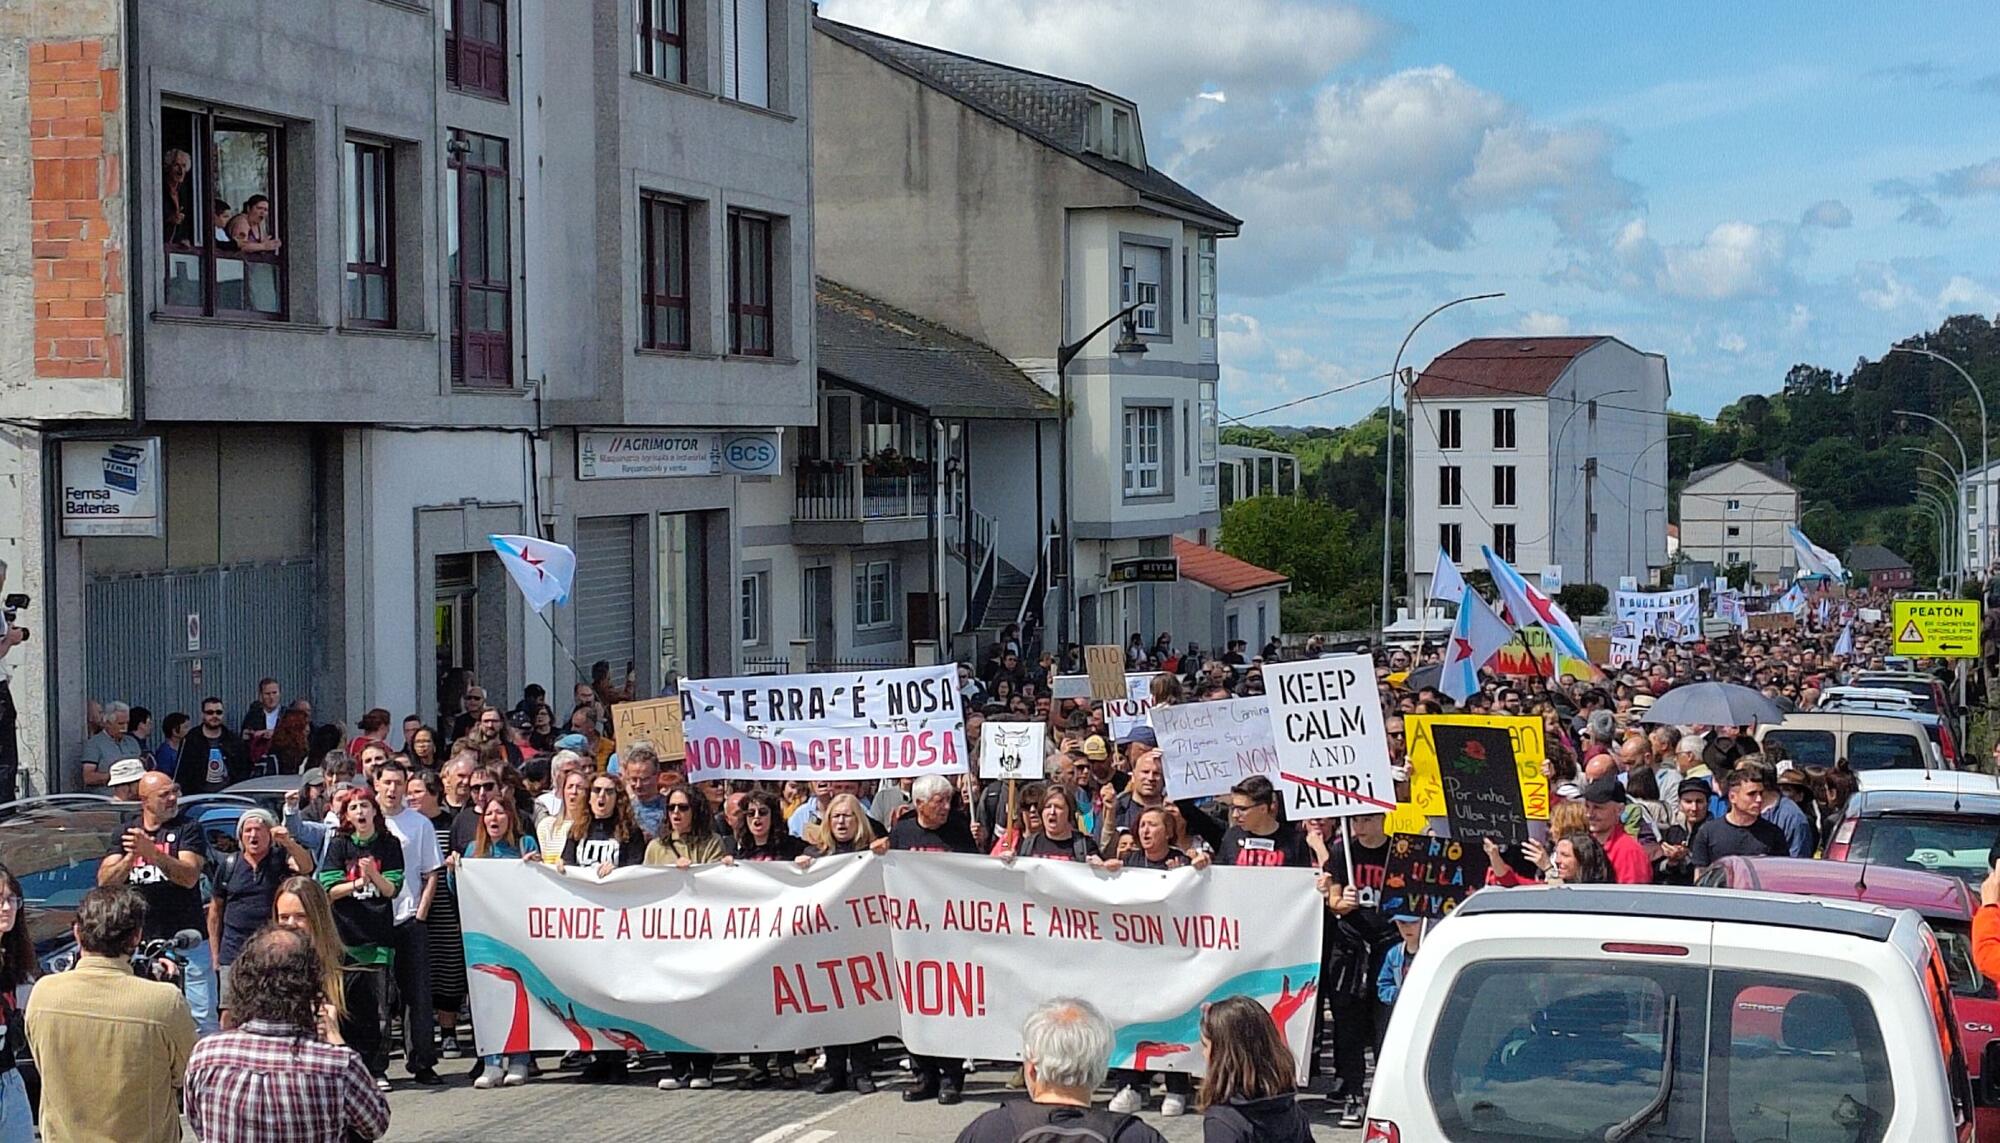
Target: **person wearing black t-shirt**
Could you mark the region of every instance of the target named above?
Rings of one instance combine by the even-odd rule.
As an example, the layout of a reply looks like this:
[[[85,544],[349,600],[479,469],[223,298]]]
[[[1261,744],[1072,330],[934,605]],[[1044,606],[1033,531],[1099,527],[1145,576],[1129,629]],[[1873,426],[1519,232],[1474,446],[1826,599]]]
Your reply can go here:
[[[643,864],[648,839],[632,810],[626,786],[614,775],[599,773],[591,776],[587,794],[587,814],[571,823],[558,864],[559,871],[574,865],[592,869],[600,880],[616,869]],[[623,1083],[629,1076],[625,1051],[595,1051],[579,1076],[584,1083]]]
[[[735,834],[734,857],[739,862],[791,861],[806,853],[806,842],[790,833],[777,796],[764,788],[744,794],[740,821]],[[750,1070],[741,1082],[742,1088],[755,1089],[771,1086],[775,1077],[780,1086],[788,1088],[796,1085],[796,1072],[789,1053],[752,1053],[748,1058]]]
[[[228,970],[251,935],[272,919],[275,897],[282,882],[294,874],[310,876],[314,869],[313,858],[266,810],[255,808],[245,811],[237,824],[238,852],[220,854],[212,875],[213,889],[207,912],[207,929],[219,980],[220,1010],[229,1010]]]
[[[1319,885],[1326,902],[1321,986],[1331,1012],[1335,1079],[1343,1097],[1340,1125],[1358,1127],[1363,1111],[1367,1050],[1378,1049],[1388,1014],[1379,1001],[1376,984],[1383,960],[1399,936],[1389,916],[1381,911],[1389,843],[1382,814],[1365,814],[1344,818],[1345,835],[1327,846],[1328,856],[1321,867]],[[1312,1058],[1317,1062],[1321,1033],[1320,1008],[1315,1004]]]
[[[184,930],[206,932],[200,881],[210,855],[198,823],[179,813],[180,788],[173,778],[157,771],[144,775],[137,784],[141,811],[138,821],[122,833],[119,850],[102,859],[97,875],[97,885],[128,884],[146,901],[147,911],[142,936],[148,940],[169,938]],[[200,1035],[219,1031],[212,948],[205,942],[188,951],[185,993]]]
[[[1135,844],[1121,855],[1123,867],[1129,870],[1170,870],[1185,867],[1204,869],[1211,864],[1208,852],[1198,849],[1191,853],[1172,844],[1175,832],[1171,817],[1174,811],[1168,807],[1156,806],[1143,809],[1136,819]]]
[[[1782,828],[1762,816],[1764,789],[1762,767],[1740,764],[1723,779],[1724,793],[1729,809],[1722,817],[1710,819],[1699,827],[1689,847],[1688,863],[1694,867],[1697,875],[1723,856],[1786,856],[1789,850]]]
[[[1042,831],[1027,836],[1016,856],[1082,863],[1103,864],[1097,841],[1075,828],[1073,794],[1060,783],[1048,787],[1042,796],[1040,808]]]
[[[385,995],[385,979],[392,963],[395,938],[393,904],[404,879],[403,846],[382,820],[379,803],[371,789],[347,786],[332,799],[339,832],[330,838],[315,877],[327,891],[336,928],[345,952],[345,1017],[341,1024],[342,1035],[380,1082],[386,1073],[389,1053],[381,1016]]]
[[[1315,862],[1303,834],[1295,824],[1280,820],[1277,815],[1278,795],[1270,781],[1261,775],[1252,775],[1233,786],[1228,796],[1232,824],[1224,833],[1215,860],[1222,865],[1257,867],[1311,867]]]
[[[916,778],[911,789],[912,810],[889,828],[890,849],[919,852],[977,853],[977,848],[966,819],[953,813],[953,785],[949,779],[933,774]],[[918,1083],[902,1092],[902,1101],[913,1102],[935,1098],[940,1104],[953,1105],[962,1102],[963,1060],[921,1055],[913,1052],[909,1058]]]

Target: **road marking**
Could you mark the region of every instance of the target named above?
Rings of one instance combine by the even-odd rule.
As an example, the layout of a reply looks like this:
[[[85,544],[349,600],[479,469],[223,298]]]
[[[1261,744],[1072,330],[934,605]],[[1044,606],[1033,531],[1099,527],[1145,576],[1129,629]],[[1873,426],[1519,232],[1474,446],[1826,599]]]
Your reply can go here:
[[[756,1138],[752,1143],[821,1143],[835,1136],[836,1132],[824,1129],[807,1132],[814,1124],[840,1113],[865,1101],[867,1096],[857,1095],[853,1098],[801,1120],[778,1127]]]

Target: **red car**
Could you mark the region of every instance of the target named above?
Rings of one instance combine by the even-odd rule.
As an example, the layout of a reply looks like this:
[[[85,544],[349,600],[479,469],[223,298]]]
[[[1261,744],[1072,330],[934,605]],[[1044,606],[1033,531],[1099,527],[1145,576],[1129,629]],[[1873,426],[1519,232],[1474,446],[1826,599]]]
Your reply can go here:
[[[1995,1058],[2000,1060],[2000,991],[1979,973],[1972,959],[1971,918],[1979,903],[1970,886],[1956,877],[1910,869],[1810,859],[1724,857],[1705,870],[1698,882],[1700,886],[1763,891],[1916,910],[1934,931],[1946,966],[1960,1038],[1975,1095],[1977,1138],[2000,1141],[2000,1090],[1991,1093],[1981,1077],[1991,1043]],[[1993,1087],[2000,1089],[2000,1075]]]

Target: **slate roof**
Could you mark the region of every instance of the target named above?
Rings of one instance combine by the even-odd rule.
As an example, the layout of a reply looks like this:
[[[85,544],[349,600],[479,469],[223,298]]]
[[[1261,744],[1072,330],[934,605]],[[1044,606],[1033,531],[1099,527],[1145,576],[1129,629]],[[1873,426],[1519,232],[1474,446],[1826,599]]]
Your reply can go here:
[[[1180,573],[1184,579],[1191,580],[1227,595],[1234,595],[1262,588],[1289,584],[1289,578],[1283,574],[1263,568],[1209,547],[1174,536],[1171,547],[1172,554],[1178,558]]]
[[[1562,337],[1476,338],[1464,342],[1434,359],[1418,377],[1412,391],[1420,398],[1459,397],[1544,396],[1566,370],[1575,357],[1609,338],[1598,336]]]
[[[1794,488],[1789,480],[1788,465],[1781,459],[1774,463],[1769,463],[1747,460],[1731,460],[1705,466],[1691,472],[1685,483],[1689,486],[1696,484],[1734,464],[1740,463],[1773,480]]]
[[[1910,563],[1892,551],[1880,545],[1863,543],[1852,546],[1844,557],[1843,564],[1848,570],[1866,572],[1873,571],[1910,569]]]
[[[1153,167],[1139,168],[1083,150],[1085,123],[1093,88],[1080,83],[918,44],[816,16],[814,26],[834,39],[1064,153],[1146,197],[1204,217],[1233,234],[1242,221]]]
[[[941,417],[1050,419],[1056,416],[1056,399],[1005,358],[989,347],[846,286],[821,277],[816,285],[816,363],[819,373]]]

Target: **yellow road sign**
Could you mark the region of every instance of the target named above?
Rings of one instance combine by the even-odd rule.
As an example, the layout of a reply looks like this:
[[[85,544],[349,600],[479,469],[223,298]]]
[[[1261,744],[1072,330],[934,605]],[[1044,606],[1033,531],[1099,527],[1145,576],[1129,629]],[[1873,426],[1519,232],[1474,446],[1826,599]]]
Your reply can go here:
[[[1927,600],[1895,599],[1892,605],[1893,654],[1914,657],[1977,658],[1979,654],[1980,602],[1973,600]]]

